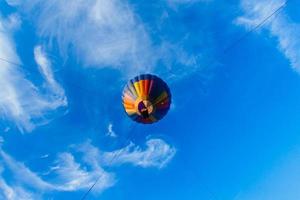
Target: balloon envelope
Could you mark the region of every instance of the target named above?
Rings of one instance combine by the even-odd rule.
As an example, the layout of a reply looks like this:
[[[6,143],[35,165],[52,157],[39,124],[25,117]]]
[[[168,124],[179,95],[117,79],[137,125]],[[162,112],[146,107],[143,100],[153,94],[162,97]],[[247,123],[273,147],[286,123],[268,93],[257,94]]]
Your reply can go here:
[[[124,108],[129,117],[138,122],[148,124],[156,122],[163,118],[167,113],[170,107],[171,101],[171,94],[169,88],[165,82],[157,76],[149,74],[142,74],[132,79],[128,82],[124,88],[122,97],[123,103]]]

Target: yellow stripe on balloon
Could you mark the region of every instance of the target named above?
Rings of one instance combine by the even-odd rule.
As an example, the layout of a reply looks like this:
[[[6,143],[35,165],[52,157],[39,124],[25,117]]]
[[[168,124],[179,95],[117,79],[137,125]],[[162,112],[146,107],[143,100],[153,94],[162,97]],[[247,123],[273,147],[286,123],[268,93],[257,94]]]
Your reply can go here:
[[[135,82],[134,85],[135,90],[136,90],[138,98],[139,97],[141,97],[140,87],[139,86],[139,82]]]
[[[137,99],[138,95],[133,85],[129,84],[131,85],[128,85],[128,88],[131,93],[132,93]]]

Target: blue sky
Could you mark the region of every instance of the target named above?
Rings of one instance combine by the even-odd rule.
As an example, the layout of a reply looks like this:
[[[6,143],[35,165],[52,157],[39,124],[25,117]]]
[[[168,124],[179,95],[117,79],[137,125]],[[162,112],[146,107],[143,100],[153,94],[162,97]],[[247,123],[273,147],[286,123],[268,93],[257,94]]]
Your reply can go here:
[[[80,199],[99,176],[99,181],[87,199],[119,200],[126,199],[160,200],[164,199],[185,200],[203,199],[220,200],[299,200],[300,170],[300,94],[299,90],[300,80],[300,14],[297,1],[289,1],[280,12],[224,54],[225,49],[258,24],[283,4],[285,0],[157,0],[151,1],[123,0],[76,0],[72,1],[0,0],[0,138],[0,199],[18,200],[43,199]],[[129,79],[141,73],[152,73],[158,75],[169,84],[172,94],[172,106],[167,116],[158,123],[150,125],[137,124],[129,119],[123,111],[121,100],[122,89]]]

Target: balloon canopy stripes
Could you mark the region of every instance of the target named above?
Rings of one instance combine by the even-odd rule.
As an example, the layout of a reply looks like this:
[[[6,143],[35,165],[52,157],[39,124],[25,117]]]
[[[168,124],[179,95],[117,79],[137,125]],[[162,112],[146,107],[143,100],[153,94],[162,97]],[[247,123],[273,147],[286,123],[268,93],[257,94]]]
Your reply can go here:
[[[138,76],[137,76],[129,81],[124,88],[123,93],[123,105],[125,110],[129,117],[136,121],[140,123],[148,124],[156,122],[163,118],[167,113],[170,107],[171,101],[171,94],[169,88],[165,82],[157,76],[149,74],[143,74]]]

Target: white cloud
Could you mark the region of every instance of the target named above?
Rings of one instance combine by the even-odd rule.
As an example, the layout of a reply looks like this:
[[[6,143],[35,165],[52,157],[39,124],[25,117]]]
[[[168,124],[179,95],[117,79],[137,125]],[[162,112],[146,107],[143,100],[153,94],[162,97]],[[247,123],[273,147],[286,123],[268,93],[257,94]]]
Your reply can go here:
[[[40,70],[41,74],[46,82],[45,87],[49,90],[47,98],[48,98],[47,103],[49,108],[51,109],[55,109],[62,106],[67,106],[67,99],[64,92],[63,88],[58,84],[54,77],[54,75],[51,68],[51,64],[50,62],[43,51],[41,46],[36,46],[34,50],[34,54],[35,60],[37,63],[39,67],[39,72]]]
[[[19,196],[23,194],[23,199],[26,195],[35,194],[40,194],[52,191],[68,191],[87,190],[99,177],[99,179],[93,191],[95,193],[99,193],[113,186],[116,182],[114,174],[105,170],[104,168],[109,168],[113,166],[118,166],[127,163],[137,166],[144,167],[152,167],[161,168],[167,165],[174,156],[176,152],[176,149],[160,139],[151,139],[146,142],[146,148],[142,148],[131,143],[130,145],[112,152],[102,152],[88,141],[80,145],[75,145],[75,153],[67,152],[59,153],[57,158],[53,165],[48,172],[41,175],[31,170],[23,163],[16,160],[0,148],[0,160],[2,161],[5,170],[9,170],[13,175],[12,179],[9,181],[13,181],[13,185],[9,186],[4,179],[0,177],[0,187],[5,191],[4,196],[15,195]],[[12,200],[17,199],[17,197],[11,197]],[[29,190],[24,188],[31,188]],[[78,155],[79,152],[81,156]]]
[[[17,161],[1,149],[0,152],[0,156],[6,167],[12,171],[17,182],[24,184],[33,188],[41,190],[50,190],[54,187],[50,184],[41,179],[37,174],[33,172],[22,163]]]
[[[5,133],[9,132],[10,131],[10,127],[6,127],[3,131]]]
[[[79,151],[85,152],[85,156],[84,160],[87,162],[98,162],[105,166],[119,165],[128,163],[136,166],[145,167],[143,168],[151,167],[162,168],[166,166],[176,153],[176,149],[168,144],[162,139],[151,139],[146,142],[146,147],[142,148],[132,143],[125,147],[112,152],[101,152],[95,147],[90,144],[90,142],[85,143],[79,147]]]
[[[107,130],[108,128],[107,133],[107,135],[111,137],[116,138],[117,136],[115,132],[113,130],[113,124],[111,123],[109,123]]]
[[[21,0],[6,0],[7,4],[13,6],[19,5],[21,2]]]
[[[299,53],[300,43],[300,23],[294,23],[283,10],[267,22],[263,27],[268,30],[273,37],[277,38],[278,42],[278,46],[280,50],[286,57],[290,62],[292,66],[296,71],[300,72],[300,57]],[[250,28],[255,26],[286,2],[283,0],[274,0],[270,1],[264,0],[255,0],[251,1],[243,0],[241,2],[241,6],[244,12],[244,16],[237,18],[236,23]]]
[[[168,144],[164,141],[160,139],[151,139],[146,142],[146,148],[144,149],[140,147],[135,145],[132,143],[123,149],[118,151],[105,153],[104,156],[105,162],[113,165],[116,164],[121,164],[128,163],[132,164],[136,166],[147,167],[153,167],[162,168],[166,166],[176,153],[176,149]],[[114,157],[115,154],[119,155],[114,158]]]
[[[200,65],[203,55],[201,54],[195,54],[195,55],[187,53],[182,47],[182,42],[185,42],[183,41],[180,42],[176,44],[172,44],[168,42],[163,42],[160,47],[158,51],[160,55],[163,55],[162,62],[165,66],[166,68],[165,72],[169,79],[174,78],[178,80],[187,76],[195,72],[201,68],[202,67],[204,66]],[[178,66],[178,65],[183,67],[175,67],[173,66]],[[162,71],[165,69],[159,69]]]
[[[36,25],[37,32],[41,38],[50,40],[50,44],[57,43],[61,52],[66,58],[71,55],[76,56],[76,60],[87,66],[97,67],[101,68],[106,67],[116,68],[124,72],[128,77],[140,73],[153,72],[155,69],[157,73],[170,75],[169,71],[174,68],[174,64],[179,64],[181,68],[189,67],[189,70],[175,70],[176,76],[181,76],[183,71],[191,73],[195,71],[191,67],[195,68],[199,67],[197,55],[190,55],[178,45],[173,44],[168,46],[166,41],[162,41],[161,44],[154,45],[147,31],[149,28],[140,19],[135,13],[135,9],[128,4],[127,1],[115,0],[75,0],[68,2],[58,0],[46,1],[31,0],[21,1],[10,0],[11,5],[17,6],[24,12],[31,16]],[[169,4],[176,5],[185,3],[208,2],[212,0],[170,0]],[[162,60],[164,65],[160,65]]]
[[[168,3],[173,4],[185,4],[189,3],[204,2],[210,2],[213,0],[167,0]]]
[[[45,154],[40,157],[41,159],[45,159],[49,157],[49,154]]]
[[[86,66],[107,67],[113,67],[131,72],[141,71],[147,69],[152,66],[155,59],[149,37],[143,25],[135,15],[132,9],[125,1],[115,0],[75,0],[68,2],[59,0],[45,1],[29,0],[12,4],[14,5],[18,4],[21,9],[26,11],[34,16],[33,18],[37,25],[37,29],[40,36],[47,38],[54,43],[55,40],[65,55],[70,49],[76,56],[78,60],[82,61]]]
[[[42,193],[52,191],[73,191],[87,189],[93,184],[98,177],[100,177],[98,184],[95,187],[95,192],[99,193],[106,189],[110,187],[114,184],[114,175],[103,170],[97,162],[95,165],[89,165],[84,162],[80,164],[76,162],[73,155],[69,153],[60,153],[55,163],[57,166],[51,167],[50,172],[45,175],[51,174],[51,179],[46,181],[46,177],[43,178],[36,173],[32,171],[26,166],[22,163],[16,160],[2,150],[0,152],[0,157],[4,164],[6,170],[8,170],[13,174],[15,185],[18,184],[20,189],[22,188],[29,187],[33,191],[37,193]],[[5,185],[5,181],[3,178],[3,188]],[[92,170],[87,170],[88,167]]]
[[[179,9],[183,6],[189,6],[193,5],[197,3],[203,3],[201,4],[207,3],[207,4],[212,2],[214,0],[165,0],[170,8],[175,9],[173,10],[177,10]]]
[[[195,53],[189,52],[185,49],[183,44],[191,41],[183,38],[183,40],[172,44],[168,41],[168,38],[164,39],[158,43],[152,40],[151,35],[149,31],[153,31],[149,25],[142,22],[140,17],[135,12],[136,7],[130,5],[130,1],[112,0],[75,0],[68,2],[57,0],[50,1],[28,0],[21,1],[17,0],[6,0],[10,5],[18,7],[20,12],[26,13],[28,19],[32,19],[32,24],[34,24],[40,40],[46,43],[50,49],[53,44],[58,45],[63,57],[66,59],[75,57],[75,62],[84,66],[101,68],[106,67],[118,69],[128,78],[140,73],[155,73],[170,81],[179,81],[180,79],[204,69],[205,66],[201,64],[205,59],[204,53]],[[208,3],[213,0],[165,0],[166,4],[174,8],[187,4],[200,3]],[[168,20],[168,18],[162,17],[161,21]]]
[[[0,199],[13,200],[35,200],[39,199],[38,197],[33,194],[29,191],[26,190],[21,187],[13,186],[8,185],[6,181],[1,177],[0,178]]]
[[[17,184],[11,184],[7,183],[7,182],[2,175],[2,174],[4,170],[3,167],[5,166],[0,165],[0,199],[13,200],[36,200],[40,199],[39,195],[37,194],[35,194],[31,191]],[[1,149],[1,153],[3,153],[2,151]],[[2,158],[2,155],[1,156]]]
[[[39,48],[37,48],[35,53],[38,64],[47,84],[44,85],[51,88],[44,95],[40,93],[38,88],[25,78],[19,66],[8,62],[1,61],[0,74],[0,114],[6,118],[15,122],[18,128],[22,131],[31,131],[37,125],[46,123],[45,114],[67,104],[63,91],[55,81],[51,70],[49,62],[41,62],[47,60]],[[11,62],[18,63],[22,63],[16,52],[16,48],[12,37],[13,31],[11,28],[17,26],[11,24],[17,24],[16,20],[5,20],[0,17],[0,57]]]
[[[88,172],[86,165],[85,167],[75,161],[75,159],[73,155],[69,153],[61,153],[58,157],[57,164],[57,168],[53,171],[57,176],[53,182],[57,190],[66,191],[74,191],[82,189],[88,189],[100,176],[100,178],[95,187],[95,192],[99,193],[108,188],[114,185],[114,175],[103,170],[101,166],[97,163],[93,163],[93,165],[87,165],[92,169]]]

